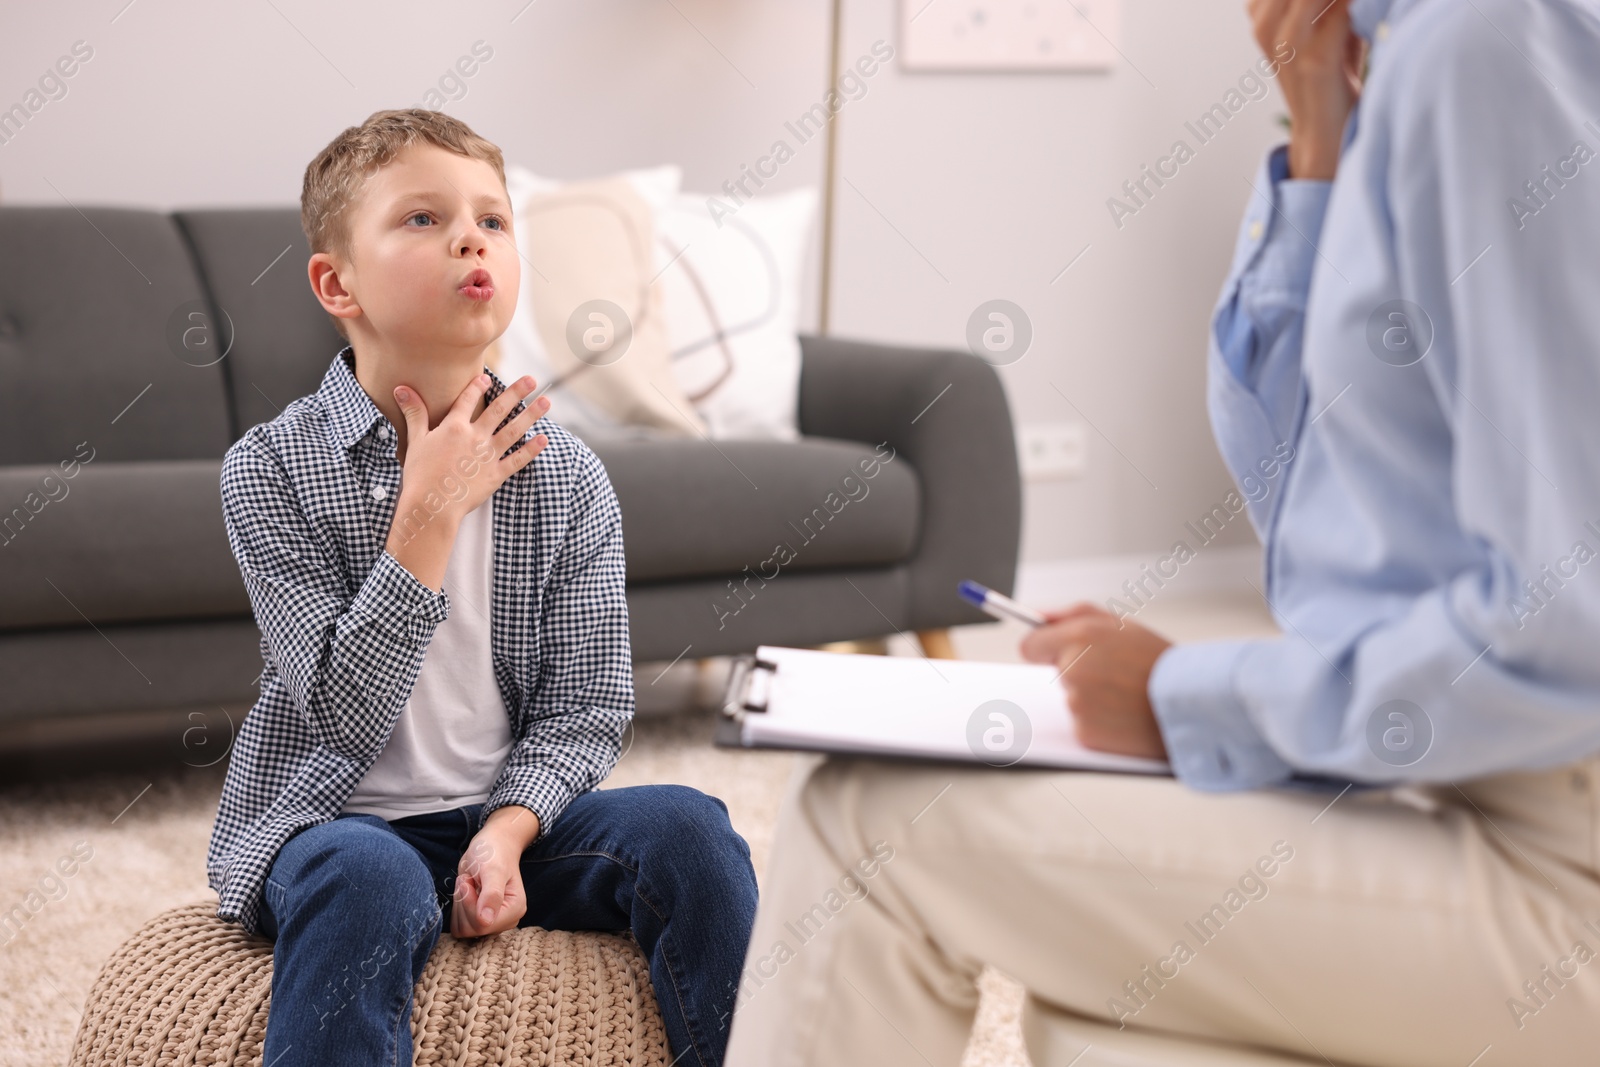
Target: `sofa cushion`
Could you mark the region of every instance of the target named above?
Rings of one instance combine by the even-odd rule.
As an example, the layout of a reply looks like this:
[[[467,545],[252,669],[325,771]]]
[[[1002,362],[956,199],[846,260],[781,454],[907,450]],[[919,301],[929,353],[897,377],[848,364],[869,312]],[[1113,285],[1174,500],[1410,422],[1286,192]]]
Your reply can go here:
[[[249,615],[252,610],[226,536],[220,504],[220,459],[119,464],[96,457],[67,477],[59,466],[0,467],[0,622],[0,630]]]
[[[170,216],[154,211],[87,207],[0,207],[0,313],[0,465],[59,463],[85,441],[107,462],[221,457],[231,439],[221,365],[210,356],[210,306],[184,241]]]
[[[208,709],[194,724],[203,728],[182,737],[185,761],[193,765],[212,765],[218,749],[229,746],[242,717],[221,706],[248,708],[260,696],[257,681],[264,668],[260,634],[252,618],[109,624],[0,633],[0,706],[0,736],[9,723],[32,719],[193,708]]]
[[[311,291],[307,273],[309,250],[296,207],[276,208],[191,210],[174,213],[177,225],[186,236],[216,304],[233,330],[233,346],[223,365],[236,416],[234,435],[277,416],[292,400],[316,391],[334,355],[346,345]]]
[[[770,579],[780,572],[888,565],[908,559],[915,548],[921,504],[918,479],[904,458],[857,443],[804,437],[800,442],[600,439],[589,442],[606,464],[621,504],[630,583],[749,573]],[[0,550],[9,564],[0,569],[0,630],[249,615],[251,610],[221,520],[218,460],[108,464],[94,458],[68,478],[59,467],[0,467]]]
[[[921,507],[919,480],[907,461],[887,446],[805,437],[796,442],[651,439],[591,435],[585,440],[604,462],[621,504],[629,583],[742,573],[745,568],[768,579],[783,571],[892,564],[909,558],[917,544]]]
[[[687,653],[697,658],[750,652],[762,644],[795,646],[874,637],[909,628],[908,596],[911,586],[910,564],[868,568],[830,569],[782,575],[775,581],[742,580],[730,591],[726,578],[718,577],[629,585],[628,598],[630,637],[635,662],[671,661]],[[0,714],[4,707],[4,695],[0,693]]]

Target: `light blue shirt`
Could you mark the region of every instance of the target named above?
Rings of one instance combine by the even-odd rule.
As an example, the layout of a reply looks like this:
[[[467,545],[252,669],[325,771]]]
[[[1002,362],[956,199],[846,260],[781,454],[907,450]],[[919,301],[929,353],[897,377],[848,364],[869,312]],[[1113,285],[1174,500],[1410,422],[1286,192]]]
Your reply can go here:
[[[1600,0],[1355,0],[1351,16],[1372,45],[1369,73],[1333,182],[1287,179],[1282,146],[1263,163],[1211,329],[1208,402],[1216,439],[1265,548],[1265,593],[1284,636],[1279,638],[1172,646],[1154,668],[1149,691],[1177,776],[1199,790],[1234,790],[1279,783],[1299,772],[1363,782],[1448,781],[1572,762],[1600,750],[1600,100]]]

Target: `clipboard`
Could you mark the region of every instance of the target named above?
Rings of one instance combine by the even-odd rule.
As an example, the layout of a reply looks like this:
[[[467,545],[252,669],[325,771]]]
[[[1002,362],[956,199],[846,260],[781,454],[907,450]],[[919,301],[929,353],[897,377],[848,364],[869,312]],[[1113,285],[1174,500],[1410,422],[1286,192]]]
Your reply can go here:
[[[1172,775],[1168,762],[1086,749],[1077,741],[1057,670],[1047,665],[993,663],[824,652],[762,645],[755,654],[739,657],[733,662],[714,739],[719,747],[787,750],[1010,766]]]

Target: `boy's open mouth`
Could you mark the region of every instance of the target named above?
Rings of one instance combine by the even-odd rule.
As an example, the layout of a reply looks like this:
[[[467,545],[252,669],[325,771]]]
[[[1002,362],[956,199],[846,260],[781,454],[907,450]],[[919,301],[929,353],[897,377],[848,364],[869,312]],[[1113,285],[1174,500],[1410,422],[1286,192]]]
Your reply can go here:
[[[491,275],[487,271],[480,268],[474,271],[463,281],[458,290],[463,295],[472,300],[487,301],[491,299],[494,293],[494,288]]]

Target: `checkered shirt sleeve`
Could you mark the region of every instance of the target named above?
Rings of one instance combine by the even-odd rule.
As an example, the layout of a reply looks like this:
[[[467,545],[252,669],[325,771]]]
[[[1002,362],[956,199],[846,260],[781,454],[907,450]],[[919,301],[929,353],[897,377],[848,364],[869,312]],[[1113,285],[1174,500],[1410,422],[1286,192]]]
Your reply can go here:
[[[226,530],[269,655],[314,741],[354,761],[376,756],[387,740],[414,685],[434,630],[449,615],[448,595],[425,586],[385,550],[351,599],[340,558],[309,523],[304,507],[279,459],[247,435],[228,450],[220,477]],[[334,482],[318,506],[342,507]]]

